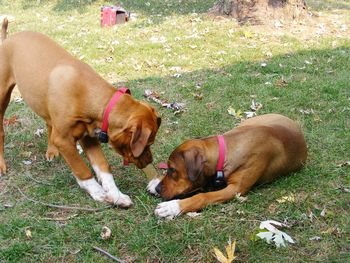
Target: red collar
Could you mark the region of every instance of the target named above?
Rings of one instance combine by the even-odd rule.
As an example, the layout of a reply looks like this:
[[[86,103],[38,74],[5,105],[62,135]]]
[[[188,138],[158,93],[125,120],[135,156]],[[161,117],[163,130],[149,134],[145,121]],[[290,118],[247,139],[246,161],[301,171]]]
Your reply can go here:
[[[224,175],[224,163],[225,159],[226,147],[225,140],[223,135],[219,135],[215,138],[217,138],[219,146],[219,155],[217,164],[216,169],[216,173],[215,177],[214,182],[215,185],[220,186],[226,183]]]
[[[109,115],[112,109],[115,105],[116,103],[123,94],[131,94],[130,90],[129,89],[125,87],[121,87],[121,88],[117,90],[110,100],[108,104],[105,109],[103,116],[103,121],[101,131],[99,135],[99,140],[103,143],[107,143],[108,141],[108,136],[107,132],[109,123],[108,121]]]
[[[219,145],[219,156],[216,168],[217,171],[223,171],[224,164],[225,158],[226,147],[225,142],[223,135],[218,135],[217,138]]]

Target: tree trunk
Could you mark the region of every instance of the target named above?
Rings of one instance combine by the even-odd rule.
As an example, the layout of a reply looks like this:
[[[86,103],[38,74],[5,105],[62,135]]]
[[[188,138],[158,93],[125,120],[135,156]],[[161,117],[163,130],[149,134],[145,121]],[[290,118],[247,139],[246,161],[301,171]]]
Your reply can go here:
[[[239,23],[261,24],[265,24],[272,20],[281,20],[285,22],[288,21],[297,20],[305,18],[308,14],[307,6],[305,0],[218,0],[209,13],[216,15],[224,15],[233,17],[237,19]]]

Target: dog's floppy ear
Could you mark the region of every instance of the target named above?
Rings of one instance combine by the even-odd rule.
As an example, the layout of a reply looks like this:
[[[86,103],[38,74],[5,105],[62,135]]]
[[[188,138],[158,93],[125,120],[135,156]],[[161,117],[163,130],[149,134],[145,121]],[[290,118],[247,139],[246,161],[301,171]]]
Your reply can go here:
[[[186,170],[188,177],[192,182],[196,181],[203,171],[204,165],[205,160],[203,155],[201,154],[199,150],[194,148],[186,151],[183,153],[185,164]]]
[[[161,123],[161,117],[157,117],[157,123],[158,129],[160,127]]]
[[[132,135],[130,143],[130,146],[133,156],[136,158],[140,156],[144,150],[147,144],[147,143],[152,131],[148,128],[142,127],[142,125],[143,124],[139,123],[132,128]]]

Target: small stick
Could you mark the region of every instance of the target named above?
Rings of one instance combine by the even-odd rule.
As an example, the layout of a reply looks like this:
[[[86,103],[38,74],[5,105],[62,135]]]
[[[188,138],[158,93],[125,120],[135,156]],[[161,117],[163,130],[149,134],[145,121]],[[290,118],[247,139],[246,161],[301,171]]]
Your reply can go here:
[[[53,186],[53,184],[48,183],[39,181],[32,177],[29,173],[25,173],[24,175],[35,182],[39,184],[48,185],[49,186]]]
[[[94,249],[103,254],[107,256],[115,261],[119,263],[125,263],[125,262],[121,260],[107,252],[100,248],[95,246],[93,246]]]
[[[64,218],[63,217],[57,218],[52,218],[46,217],[40,219],[51,221],[67,221],[77,216],[77,214],[72,214],[74,215]]]
[[[111,205],[103,207],[104,208],[95,208],[83,207],[79,207],[60,205],[56,205],[39,201],[31,198],[24,194],[21,190],[21,189],[16,186],[15,186],[22,196],[26,199],[36,204],[38,204],[53,208],[63,209],[70,210],[76,210],[94,212],[98,212],[112,207]]]

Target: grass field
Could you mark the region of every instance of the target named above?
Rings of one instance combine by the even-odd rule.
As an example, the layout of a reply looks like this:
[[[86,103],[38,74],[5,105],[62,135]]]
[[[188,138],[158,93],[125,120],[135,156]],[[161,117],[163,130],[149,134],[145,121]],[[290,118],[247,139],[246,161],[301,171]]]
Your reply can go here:
[[[137,15],[130,23],[102,29],[99,24],[99,10],[104,1],[40,1],[0,0],[0,14],[10,14],[16,18],[9,26],[10,34],[24,30],[39,31],[51,37],[76,56],[92,66],[107,80],[118,85],[127,84],[135,97],[143,100],[144,89],[153,89],[165,99],[185,104],[185,112],[177,114],[152,102],[162,117],[162,124],[153,148],[155,163],[165,161],[173,149],[185,139],[222,133],[234,127],[240,120],[228,114],[227,108],[248,112],[253,99],[264,106],[256,114],[281,113],[301,123],[307,141],[309,153],[308,161],[303,170],[270,184],[254,188],[247,196],[247,201],[242,203],[236,200],[206,208],[195,218],[185,215],[170,221],[157,219],[153,212],[160,200],[146,193],[146,176],[134,167],[122,167],[120,158],[108,146],[104,149],[120,189],[132,198],[134,206],[127,210],[114,208],[95,212],[55,209],[31,202],[20,193],[39,201],[54,204],[100,208],[105,206],[93,201],[77,184],[69,169],[61,158],[49,163],[45,160],[46,132],[40,137],[34,133],[46,125],[22,101],[16,100],[20,95],[15,92],[7,111],[5,156],[10,171],[0,178],[0,262],[108,262],[106,258],[91,247],[97,246],[127,262],[216,262],[212,252],[215,245],[222,250],[230,238],[237,241],[236,262],[347,262],[350,258],[350,165],[341,165],[350,160],[350,1],[307,1],[311,10],[318,14],[311,23],[278,27],[250,26],[239,27],[233,19],[208,17],[207,12],[215,1],[174,1],[168,0],[122,1],[124,7]],[[284,230],[295,239],[296,244],[280,249],[254,238],[260,222],[269,219],[288,223],[291,227]],[[113,231],[110,239],[102,241],[100,234],[103,226],[107,226]],[[276,201],[286,196],[293,197],[284,202]]]

